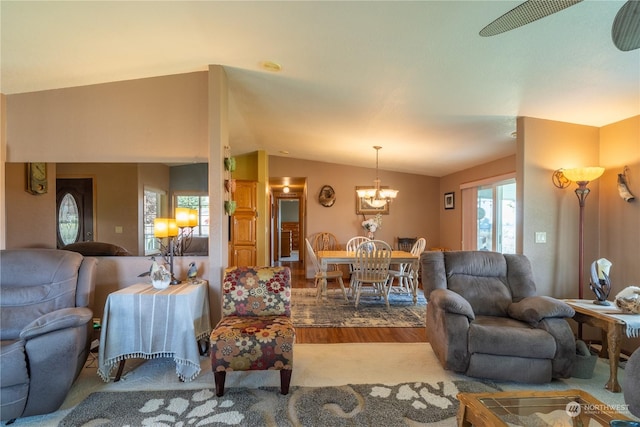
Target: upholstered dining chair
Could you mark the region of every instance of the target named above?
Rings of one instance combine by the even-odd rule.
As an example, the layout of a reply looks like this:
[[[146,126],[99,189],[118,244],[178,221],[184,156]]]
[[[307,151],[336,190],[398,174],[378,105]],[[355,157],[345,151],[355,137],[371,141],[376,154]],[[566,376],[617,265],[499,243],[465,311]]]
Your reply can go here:
[[[394,288],[400,291],[412,294],[415,287],[418,286],[418,279],[419,268],[414,268],[414,264],[410,263],[401,263],[398,270],[389,270],[390,280],[388,288],[390,292],[393,288],[394,279],[398,278],[398,287]],[[419,257],[422,252],[424,252],[426,245],[426,239],[422,238],[418,238],[410,250],[410,253],[415,256]]]
[[[389,307],[388,295],[389,267],[391,259],[392,249],[386,242],[379,240],[372,240],[368,242],[361,243],[356,250],[355,261],[357,267],[354,276],[353,283],[355,295],[355,306],[358,306],[362,291],[365,286],[370,289],[367,293],[384,299],[386,303],[387,307]]]
[[[343,274],[341,270],[327,271],[323,271],[309,240],[305,238],[306,246],[309,258],[313,265],[315,272],[315,285],[317,288],[317,300],[322,295],[326,295],[327,289],[327,281],[330,279],[335,279],[338,283],[343,293],[345,300],[348,300],[347,292],[345,288],[342,276]]]
[[[230,267],[225,270],[222,289],[222,318],[212,332],[210,338],[211,349],[210,354],[217,396],[223,396],[226,372],[235,371],[262,370],[280,370],[281,394],[288,394],[293,365],[293,350],[295,339],[295,329],[291,320],[290,300],[291,296],[291,273],[289,267]]]

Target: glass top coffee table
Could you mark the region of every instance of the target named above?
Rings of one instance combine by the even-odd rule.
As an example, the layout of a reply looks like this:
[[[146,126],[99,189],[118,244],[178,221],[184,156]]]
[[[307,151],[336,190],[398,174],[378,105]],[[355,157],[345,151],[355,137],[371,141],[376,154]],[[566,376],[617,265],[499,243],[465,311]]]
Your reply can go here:
[[[626,411],[626,405],[607,405],[584,391],[575,389],[558,391],[522,391],[487,393],[461,393],[457,396],[460,403],[457,419],[459,427],[538,426],[588,426],[609,427],[611,420],[631,420],[617,410]]]

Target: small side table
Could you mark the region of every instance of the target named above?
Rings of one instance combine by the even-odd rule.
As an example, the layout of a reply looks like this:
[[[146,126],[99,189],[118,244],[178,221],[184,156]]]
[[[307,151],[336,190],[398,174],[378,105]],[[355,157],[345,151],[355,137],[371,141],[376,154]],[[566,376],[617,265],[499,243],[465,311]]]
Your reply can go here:
[[[208,295],[208,282],[200,280],[193,283],[186,282],[182,284],[170,286],[164,290],[159,290],[148,284],[136,284],[110,294],[106,302],[102,322],[99,356],[99,366],[98,373],[104,381],[109,381],[111,370],[119,363],[119,367],[115,381],[119,380],[126,359],[137,358],[151,359],[162,357],[172,357],[176,363],[176,371],[181,381],[190,381],[200,373],[200,356],[202,352],[199,341],[208,338],[211,330]]]
[[[610,374],[609,379],[605,386],[607,390],[618,393],[622,391],[617,375],[621,346],[622,337],[625,335],[625,321],[611,315],[620,315],[624,313],[614,305],[606,306],[594,305],[592,300],[563,300],[575,310],[574,320],[579,323],[584,323],[601,329],[603,337],[601,351],[599,356],[605,358],[609,358]]]

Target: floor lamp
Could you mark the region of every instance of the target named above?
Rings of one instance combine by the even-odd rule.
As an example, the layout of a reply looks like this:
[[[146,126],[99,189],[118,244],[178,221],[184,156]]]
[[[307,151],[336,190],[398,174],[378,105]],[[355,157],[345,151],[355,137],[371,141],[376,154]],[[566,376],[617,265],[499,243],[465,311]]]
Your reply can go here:
[[[584,248],[584,208],[587,197],[590,191],[588,187],[589,182],[599,178],[604,172],[604,168],[600,167],[582,167],[584,168],[560,169],[554,172],[553,181],[558,188],[565,188],[571,181],[575,182],[578,186],[575,190],[579,203],[579,261],[578,298],[583,300]]]

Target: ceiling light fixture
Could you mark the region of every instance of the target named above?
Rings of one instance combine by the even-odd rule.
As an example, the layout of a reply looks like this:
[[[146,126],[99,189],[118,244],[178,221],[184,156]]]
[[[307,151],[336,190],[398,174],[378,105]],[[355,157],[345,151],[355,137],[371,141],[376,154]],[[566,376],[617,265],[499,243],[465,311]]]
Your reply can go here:
[[[373,207],[378,208],[385,206],[389,202],[390,202],[397,197],[398,190],[386,188],[381,188],[380,184],[380,180],[378,176],[378,158],[379,150],[383,147],[379,146],[372,147],[376,150],[376,178],[374,181],[374,187],[370,188],[363,188],[356,190],[359,198],[363,198],[366,203]]]
[[[283,192],[286,194],[290,192],[290,188],[288,186],[284,186],[283,188]]]

